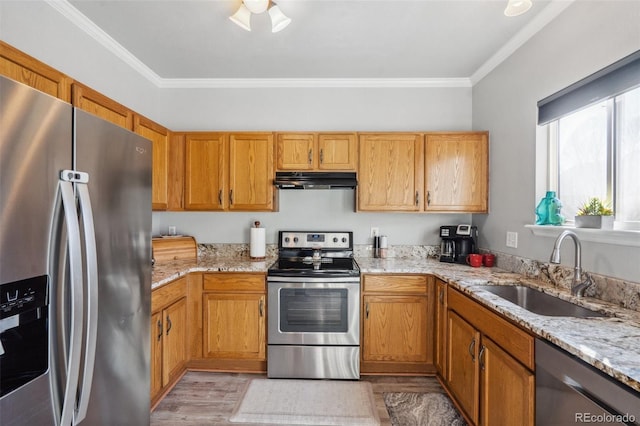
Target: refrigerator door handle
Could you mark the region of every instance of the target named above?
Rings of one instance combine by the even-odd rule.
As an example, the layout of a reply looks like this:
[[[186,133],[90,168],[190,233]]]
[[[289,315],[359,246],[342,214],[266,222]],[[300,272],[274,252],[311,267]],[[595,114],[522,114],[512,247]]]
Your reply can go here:
[[[85,240],[86,278],[85,289],[87,293],[86,324],[87,329],[85,345],[83,374],[78,401],[77,411],[74,417],[74,424],[80,423],[86,416],[88,408],[93,378],[96,353],[98,318],[98,279],[97,250],[92,208],[88,188],[86,182],[76,182],[76,188],[78,196]]]
[[[79,223],[72,183],[63,178],[64,170],[61,174],[59,185],[68,237],[69,271],[70,282],[68,287],[71,302],[70,317],[70,328],[68,357],[66,361],[66,380],[62,402],[62,411],[59,421],[59,425],[66,426],[73,424],[75,406],[81,361],[83,322],[83,313],[82,260]]]

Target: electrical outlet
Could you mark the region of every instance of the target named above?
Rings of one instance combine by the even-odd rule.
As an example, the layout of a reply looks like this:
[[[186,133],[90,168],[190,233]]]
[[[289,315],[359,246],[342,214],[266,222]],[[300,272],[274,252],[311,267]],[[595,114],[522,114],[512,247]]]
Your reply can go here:
[[[373,238],[379,235],[379,227],[371,227],[370,230],[370,237]]]
[[[516,232],[507,231],[506,236],[506,246],[508,247],[517,248],[518,244],[518,233]]]

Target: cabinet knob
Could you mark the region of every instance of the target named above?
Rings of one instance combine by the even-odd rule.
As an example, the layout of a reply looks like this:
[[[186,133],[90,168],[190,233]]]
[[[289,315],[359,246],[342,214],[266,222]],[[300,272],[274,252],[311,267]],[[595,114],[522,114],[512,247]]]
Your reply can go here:
[[[478,356],[480,365],[480,369],[483,370],[485,369],[485,364],[483,358],[483,357],[486,347],[485,345],[482,345]]]
[[[167,325],[166,335],[168,335],[172,327],[172,323],[170,318],[168,314],[166,318],[167,319],[168,327]]]
[[[262,317],[264,316],[264,301],[261,299],[259,302],[259,316]]]
[[[323,163],[323,149],[321,149],[320,152],[319,160],[322,165]]]
[[[430,205],[431,201],[430,191],[427,191],[427,205]]]
[[[312,165],[312,158],[313,156],[312,149],[309,149],[308,154],[308,164]]]
[[[365,318],[368,319],[369,315],[369,303],[366,303],[365,306]]]
[[[230,189],[229,198],[230,203],[232,206],[233,202],[233,189]]]
[[[222,200],[223,192],[221,188],[218,193],[218,197],[219,205],[222,205]]]
[[[420,192],[416,191],[415,200],[415,205],[418,206],[419,204],[419,193]]]
[[[157,322],[157,327],[158,331],[157,340],[160,341],[162,337],[163,333],[162,321],[159,318]]]

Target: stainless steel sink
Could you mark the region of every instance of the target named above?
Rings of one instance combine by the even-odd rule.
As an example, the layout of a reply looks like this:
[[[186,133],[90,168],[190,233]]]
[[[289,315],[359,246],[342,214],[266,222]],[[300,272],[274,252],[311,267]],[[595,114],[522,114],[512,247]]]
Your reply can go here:
[[[533,313],[546,316],[560,316],[581,318],[598,317],[605,317],[608,315],[588,309],[528,287],[519,285],[480,285],[473,288],[481,289],[492,293]]]

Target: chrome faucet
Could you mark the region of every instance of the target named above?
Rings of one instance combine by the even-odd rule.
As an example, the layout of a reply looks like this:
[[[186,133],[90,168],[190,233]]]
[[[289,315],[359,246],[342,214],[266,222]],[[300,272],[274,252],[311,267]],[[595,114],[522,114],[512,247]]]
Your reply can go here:
[[[555,242],[551,256],[550,262],[556,264],[560,264],[560,248],[562,243],[566,237],[570,237],[573,240],[575,248],[574,273],[571,289],[571,294],[578,297],[582,297],[586,289],[591,283],[589,279],[582,280],[581,255],[581,243],[577,235],[572,231],[566,230],[558,236]]]

